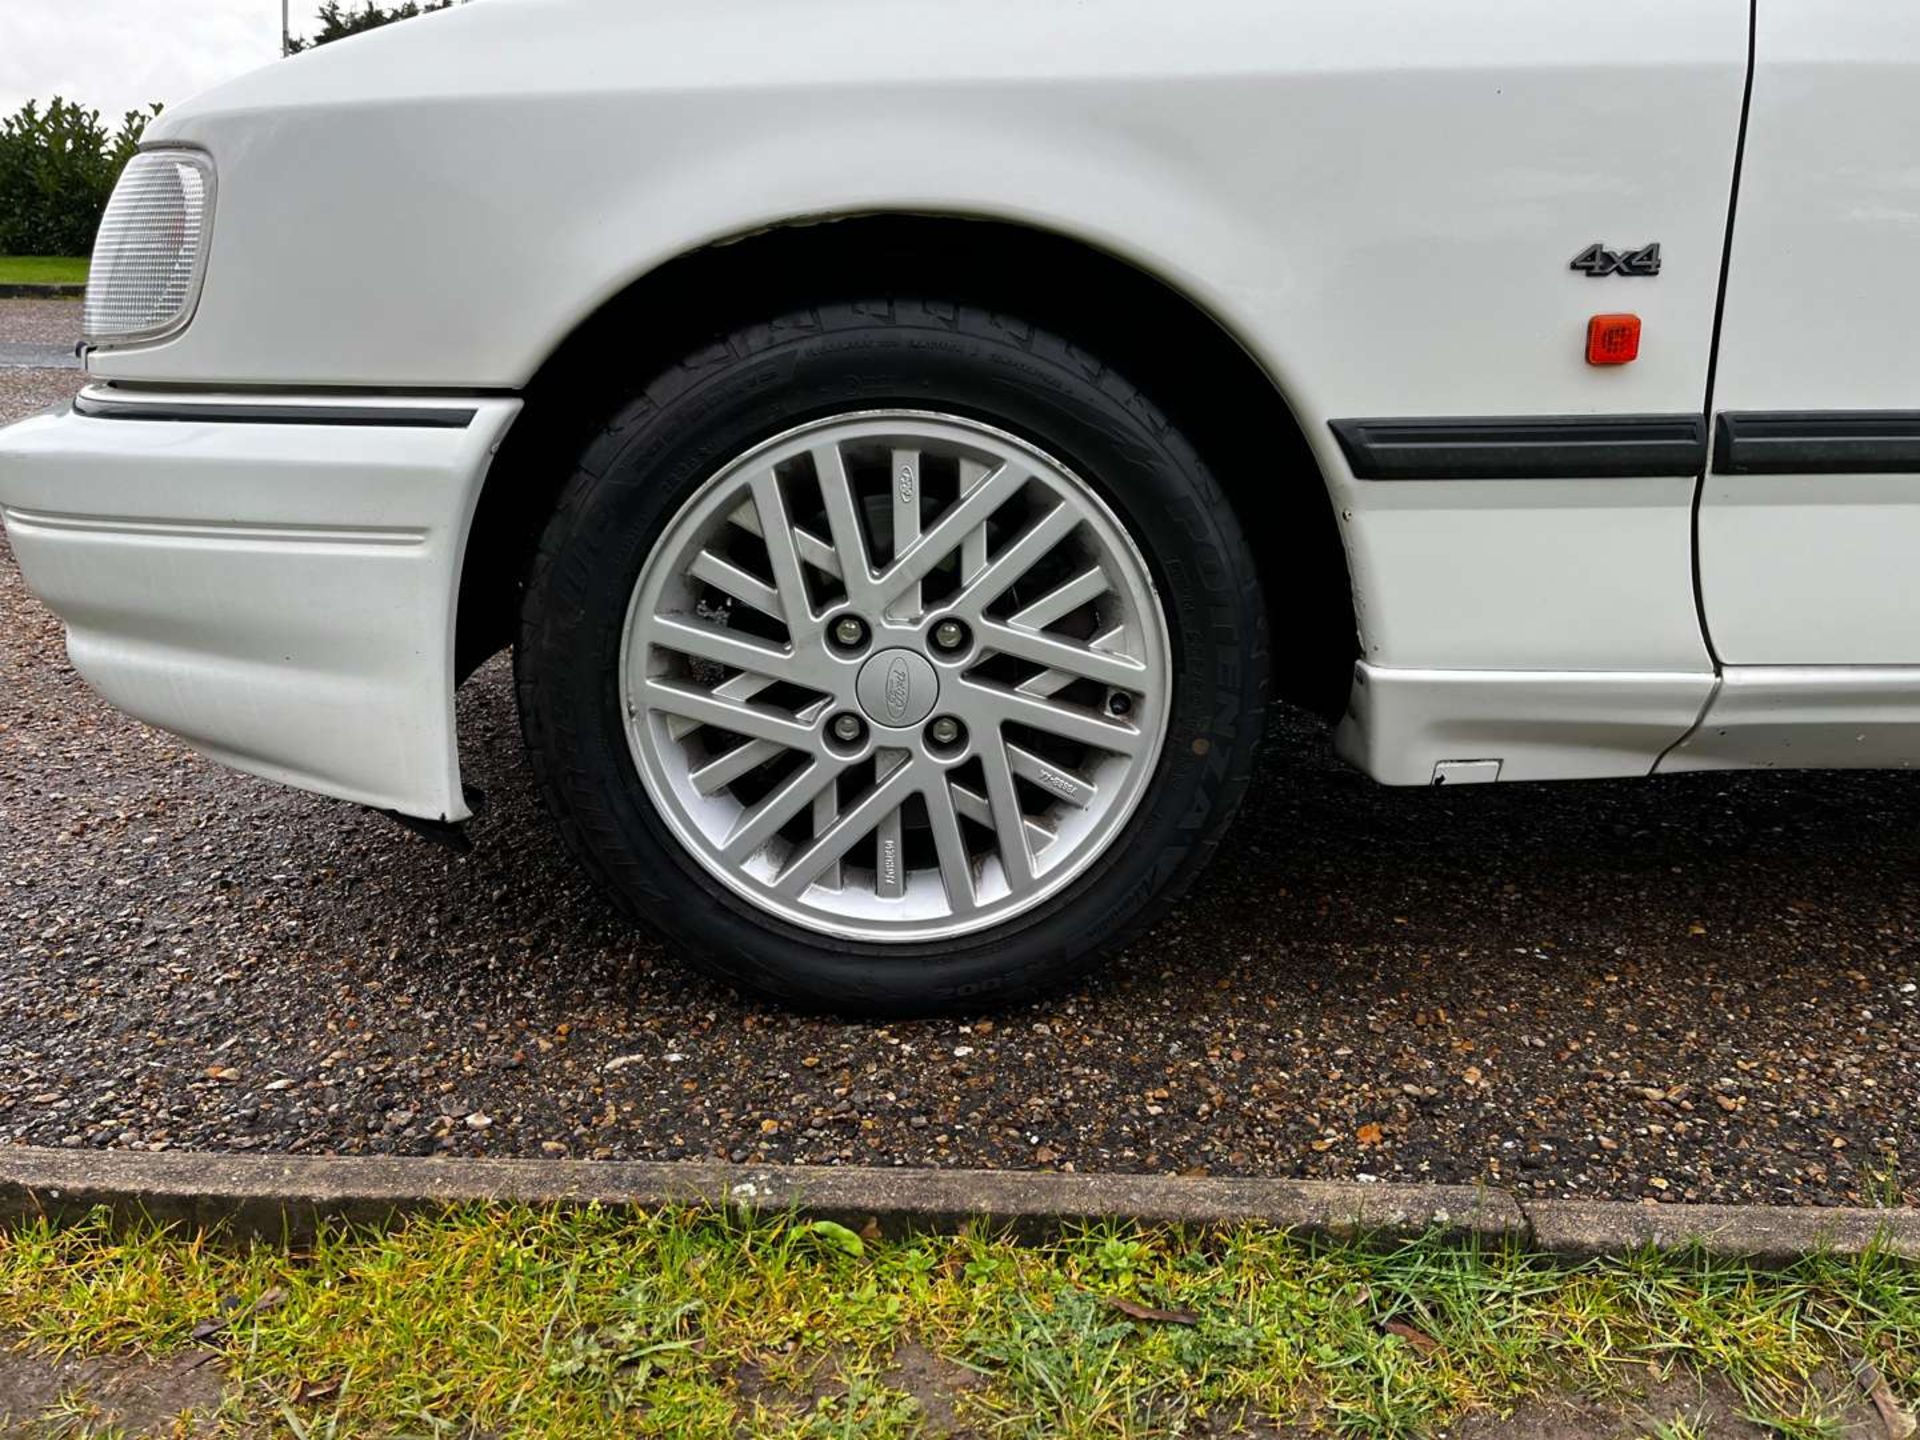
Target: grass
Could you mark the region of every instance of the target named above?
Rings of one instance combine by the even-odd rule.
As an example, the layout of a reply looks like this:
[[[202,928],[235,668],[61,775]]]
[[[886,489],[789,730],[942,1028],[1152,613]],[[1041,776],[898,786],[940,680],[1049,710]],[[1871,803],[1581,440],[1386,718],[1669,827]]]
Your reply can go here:
[[[88,280],[89,262],[86,258],[0,256],[0,284],[83,284]]]
[[[300,1252],[148,1228],[116,1234],[101,1221],[0,1232],[0,1332],[60,1354],[193,1352],[195,1325],[226,1316],[227,1427],[299,1437],[385,1435],[906,1437],[927,1431],[928,1387],[894,1365],[904,1346],[931,1352],[964,1424],[990,1437],[1140,1437],[1191,1433],[1204,1417],[1274,1416],[1346,1436],[1420,1436],[1471,1410],[1508,1411],[1540,1393],[1617,1397],[1668,1375],[1714,1377],[1782,1436],[1837,1433],[1821,1391],[1856,1358],[1870,1359],[1899,1395],[1920,1387],[1920,1266],[1879,1255],[1853,1260],[1815,1257],[1775,1274],[1690,1254],[1567,1267],[1525,1254],[1428,1240],[1383,1249],[1301,1240],[1258,1227],[1206,1234],[1095,1230],[1040,1247],[976,1234],[886,1242],[828,1225],[694,1211],[642,1216],[498,1209],[417,1218],[388,1233],[334,1229]],[[1128,1316],[1114,1301],[1188,1312],[1193,1324]],[[1646,1430],[1681,1439],[1696,1430],[1690,1417],[1667,1415]]]

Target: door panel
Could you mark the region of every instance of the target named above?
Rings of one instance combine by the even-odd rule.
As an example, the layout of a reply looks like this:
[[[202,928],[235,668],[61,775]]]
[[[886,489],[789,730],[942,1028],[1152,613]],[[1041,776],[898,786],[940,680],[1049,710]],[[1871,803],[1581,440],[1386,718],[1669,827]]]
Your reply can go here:
[[[1920,664],[1920,445],[1901,443],[1899,416],[1858,417],[1820,412],[1920,412],[1920,6],[1889,0],[1760,0],[1754,78],[1713,405],[1717,412],[1756,417],[1782,434],[1777,457],[1756,446],[1755,463],[1730,465],[1724,433],[1702,493],[1698,540],[1701,585],[1708,631],[1726,665]]]

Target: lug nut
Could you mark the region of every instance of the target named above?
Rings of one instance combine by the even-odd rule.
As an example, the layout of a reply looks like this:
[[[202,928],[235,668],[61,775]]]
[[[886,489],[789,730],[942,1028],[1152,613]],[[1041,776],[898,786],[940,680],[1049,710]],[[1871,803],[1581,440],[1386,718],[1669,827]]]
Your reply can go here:
[[[946,651],[958,651],[966,645],[968,638],[967,627],[959,621],[949,619],[938,623],[933,629],[932,638],[936,647]]]
[[[864,731],[864,725],[858,717],[849,712],[838,715],[832,722],[831,731],[835,738],[846,743],[854,743],[860,739]]]
[[[844,647],[855,647],[864,642],[867,636],[867,627],[857,616],[847,615],[840,618],[835,622],[832,632],[835,642]]]
[[[1130,714],[1133,708],[1133,701],[1131,696],[1123,692],[1114,691],[1109,693],[1107,701],[1107,708],[1110,714],[1116,717],[1124,717]]]
[[[942,716],[930,722],[928,730],[929,737],[933,744],[942,747],[952,747],[961,740],[963,732],[962,727],[956,719]]]

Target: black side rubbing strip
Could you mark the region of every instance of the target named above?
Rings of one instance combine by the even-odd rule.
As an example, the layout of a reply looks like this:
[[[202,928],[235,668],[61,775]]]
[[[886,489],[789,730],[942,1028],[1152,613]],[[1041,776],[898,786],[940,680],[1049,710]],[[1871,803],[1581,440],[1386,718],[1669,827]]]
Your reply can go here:
[[[1707,460],[1707,427],[1703,414],[1617,416],[1334,420],[1330,423],[1356,477],[1367,480],[1423,480],[1678,477],[1698,475]]]
[[[101,419],[159,422],[202,422],[271,425],[299,425],[466,429],[478,413],[473,409],[361,406],[342,404],[240,404],[189,401],[133,402],[98,398],[83,394],[73,402],[74,413]]]
[[[1716,474],[1920,473],[1920,411],[1811,411],[1807,412],[1727,412],[1718,416],[1714,468]]]

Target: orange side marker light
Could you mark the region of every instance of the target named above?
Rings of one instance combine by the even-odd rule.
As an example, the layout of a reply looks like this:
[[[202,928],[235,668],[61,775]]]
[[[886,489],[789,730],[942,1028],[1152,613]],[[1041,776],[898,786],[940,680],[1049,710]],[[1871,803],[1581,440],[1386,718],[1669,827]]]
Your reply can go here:
[[[1600,314],[1592,317],[1588,325],[1586,358],[1589,365],[1602,366],[1620,365],[1635,361],[1639,352],[1642,324],[1639,316],[1632,314]]]

